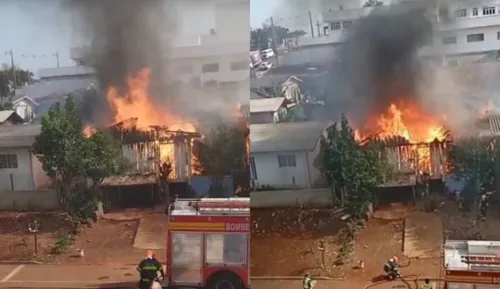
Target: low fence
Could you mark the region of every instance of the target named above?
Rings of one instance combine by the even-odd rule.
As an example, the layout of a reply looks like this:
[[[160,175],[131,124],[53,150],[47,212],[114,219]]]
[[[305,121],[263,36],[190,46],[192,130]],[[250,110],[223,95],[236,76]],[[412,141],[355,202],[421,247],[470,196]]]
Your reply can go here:
[[[0,191],[0,211],[15,211],[19,210],[28,211],[37,211],[54,210],[58,208],[58,199],[56,190],[26,190],[22,191]]]
[[[251,208],[262,208],[285,207],[297,207],[301,206],[316,207],[330,207],[333,203],[333,198],[331,189],[312,189],[290,190],[260,191],[252,192],[250,193],[251,203]]]

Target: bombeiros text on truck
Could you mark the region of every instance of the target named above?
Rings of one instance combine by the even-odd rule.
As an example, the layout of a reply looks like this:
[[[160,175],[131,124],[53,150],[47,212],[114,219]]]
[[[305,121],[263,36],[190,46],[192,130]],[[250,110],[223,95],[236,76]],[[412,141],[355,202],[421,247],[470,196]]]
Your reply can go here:
[[[249,262],[250,198],[203,198],[201,199],[178,199],[169,207],[169,215],[166,257],[166,282],[168,287],[192,287],[212,289],[244,289],[250,287]]]

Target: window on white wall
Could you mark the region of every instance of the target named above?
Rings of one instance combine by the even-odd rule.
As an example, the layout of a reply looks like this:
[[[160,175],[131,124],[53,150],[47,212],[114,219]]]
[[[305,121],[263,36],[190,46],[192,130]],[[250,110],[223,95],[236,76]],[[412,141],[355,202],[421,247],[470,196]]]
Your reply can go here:
[[[249,70],[249,66],[248,61],[240,61],[238,62],[233,62],[230,64],[232,72],[233,71],[239,71],[244,70],[248,71]]]
[[[467,35],[467,42],[479,42],[484,41],[484,35],[483,33],[480,33],[476,34],[471,34]]]
[[[291,155],[279,155],[277,156],[278,164],[279,167],[295,167],[297,166],[296,162],[296,158],[294,154],[289,154]]]
[[[466,17],[467,15],[467,10],[465,9],[457,9],[455,12],[455,17]]]
[[[7,154],[3,155],[0,155],[0,169],[7,169],[18,168],[18,164],[17,155],[15,154]]]
[[[219,64],[217,63],[212,63],[208,64],[203,64],[202,67],[202,73],[217,72],[219,71]]]
[[[256,180],[258,179],[256,167],[255,163],[255,159],[254,157],[250,157],[249,161],[250,163],[250,168],[251,178],[252,180]]]
[[[351,21],[344,21],[342,24],[343,29],[348,29],[352,27],[353,22]]]
[[[442,40],[442,44],[446,45],[455,44],[457,43],[457,37],[455,36],[446,36],[448,37],[443,37]]]
[[[478,16],[478,8],[473,8],[472,11],[472,16]]]
[[[495,7],[483,7],[483,15],[491,15],[496,14],[496,10]]]
[[[498,31],[497,34],[497,39],[500,40],[500,31]]]
[[[337,30],[341,29],[341,23],[339,22],[334,22],[332,23],[331,24],[331,30]]]

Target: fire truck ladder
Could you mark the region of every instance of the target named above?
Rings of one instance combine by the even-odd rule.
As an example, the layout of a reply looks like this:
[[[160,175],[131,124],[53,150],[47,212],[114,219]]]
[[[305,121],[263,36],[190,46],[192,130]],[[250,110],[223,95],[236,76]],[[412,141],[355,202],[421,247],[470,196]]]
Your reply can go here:
[[[471,265],[500,265],[500,257],[498,256],[484,255],[471,255],[467,256],[462,256],[462,261]]]
[[[233,215],[250,214],[250,198],[203,198],[201,199],[186,199],[178,200],[173,203],[174,207],[180,207],[184,209],[200,215]]]

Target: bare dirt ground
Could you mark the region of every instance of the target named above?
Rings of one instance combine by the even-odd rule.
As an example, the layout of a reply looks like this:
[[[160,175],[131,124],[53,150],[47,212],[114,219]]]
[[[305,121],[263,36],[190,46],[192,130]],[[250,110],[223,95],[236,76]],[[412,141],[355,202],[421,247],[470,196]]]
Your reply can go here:
[[[0,261],[37,261],[53,263],[80,264],[136,264],[144,257],[144,250],[134,249],[133,244],[139,222],[139,219],[113,220],[102,219],[91,225],[83,225],[76,227],[65,214],[57,213],[17,213],[1,212],[0,217],[0,242],[3,248],[10,248],[6,250],[0,250]],[[38,255],[34,257],[34,236],[28,230],[28,224],[36,219],[40,224],[40,231],[37,236],[38,242]],[[61,252],[56,255],[53,251],[53,247],[64,238],[69,240],[68,235],[76,233],[75,237],[62,248]],[[165,257],[165,250],[155,250],[158,260],[163,261]],[[79,253],[82,248],[84,253],[82,258]]]
[[[333,265],[337,259],[338,243],[337,234],[344,225],[341,220],[333,221],[328,217],[332,210],[312,209],[300,210],[298,207],[288,209],[268,209],[252,210],[253,229],[251,239],[251,270],[253,276],[299,276],[307,272],[317,276],[342,277],[351,280],[370,280],[377,281],[382,272],[382,267],[389,257],[397,255],[402,264],[404,275],[437,275],[440,268],[440,258],[409,260],[402,255],[403,243],[403,219],[410,210],[403,214],[401,208],[395,210],[395,215],[391,215],[390,211],[379,213],[385,216],[389,220],[371,219],[366,225],[356,236],[355,253],[350,264],[338,266]],[[322,268],[322,255],[319,248],[322,239],[325,243],[325,267]],[[364,261],[364,269],[356,268],[359,261]],[[298,222],[300,214],[303,226]]]
[[[47,261],[51,261],[55,258],[50,255],[53,245],[61,238],[71,233],[74,229],[74,225],[66,215],[57,212],[35,213],[9,212],[2,212],[0,215],[0,243],[3,249],[0,252],[0,261],[27,261],[32,260]],[[40,224],[37,236],[38,252],[38,256],[34,257],[35,249],[34,235],[29,232],[28,225],[35,220]]]

